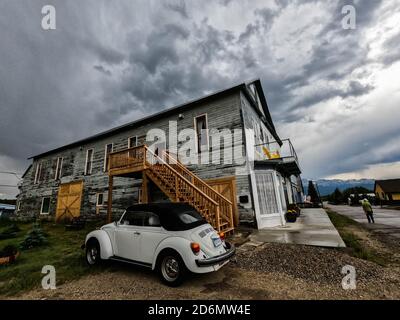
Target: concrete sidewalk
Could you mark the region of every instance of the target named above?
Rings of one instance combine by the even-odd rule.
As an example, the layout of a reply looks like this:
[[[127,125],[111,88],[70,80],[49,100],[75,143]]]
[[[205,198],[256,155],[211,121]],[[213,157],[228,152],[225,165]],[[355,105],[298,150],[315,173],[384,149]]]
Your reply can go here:
[[[286,226],[282,227],[267,228],[255,231],[249,236],[250,242],[255,244],[268,242],[301,244],[314,246],[333,247],[344,247],[346,246],[335,227],[333,225],[324,209],[316,208],[318,209],[302,209],[300,217],[298,217],[296,223],[287,223]]]

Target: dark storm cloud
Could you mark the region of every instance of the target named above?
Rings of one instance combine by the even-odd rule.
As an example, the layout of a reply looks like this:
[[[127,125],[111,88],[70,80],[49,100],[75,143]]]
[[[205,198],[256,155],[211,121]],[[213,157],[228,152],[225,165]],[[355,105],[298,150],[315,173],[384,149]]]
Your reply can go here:
[[[105,69],[102,65],[97,65],[93,66],[94,69],[108,76],[112,75],[111,74],[111,72],[110,71]]]
[[[173,11],[178,13],[181,17],[186,18],[188,18],[188,15],[186,7],[186,2],[183,0],[172,0],[174,1],[169,1],[165,3],[164,2],[164,7],[169,9]]]
[[[27,157],[163,109],[246,80],[261,77],[273,118],[280,123],[315,122],[317,117],[304,114],[314,105],[337,97],[342,99],[362,97],[374,89],[373,83],[348,77],[355,69],[368,63],[368,48],[359,41],[366,29],[377,22],[376,13],[382,1],[356,1],[357,30],[343,30],[340,23],[342,18],[341,7],[352,2],[341,0],[334,5],[321,1],[271,1],[260,4],[253,0],[247,3],[223,0],[211,4],[179,0],[168,0],[161,3],[149,1],[135,2],[124,0],[111,4],[107,1],[21,1],[3,0],[0,5],[1,12],[0,21],[0,116],[0,169],[12,166],[20,171],[25,169]],[[326,6],[332,9],[316,22],[311,21],[285,34],[285,29],[277,38],[286,37],[288,43],[296,43],[300,52],[307,41],[313,44],[306,50],[308,59],[297,58],[297,47],[292,51],[276,53],[280,48],[269,42],[276,25],[287,11],[315,4],[315,8]],[[41,7],[46,4],[55,4],[57,11],[57,31],[43,31],[40,27]],[[385,42],[386,54],[382,61],[387,66],[400,59],[399,34]],[[322,30],[312,38],[306,37],[311,22]],[[304,16],[283,23],[295,25],[308,17]],[[314,85],[329,82],[316,92],[308,89]],[[385,137],[377,134],[377,141]]]

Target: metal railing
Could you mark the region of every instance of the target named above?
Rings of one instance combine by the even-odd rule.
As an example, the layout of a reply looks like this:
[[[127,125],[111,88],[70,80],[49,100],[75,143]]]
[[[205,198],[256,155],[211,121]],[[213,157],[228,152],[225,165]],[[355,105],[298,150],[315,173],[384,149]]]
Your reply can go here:
[[[281,145],[276,141],[260,144],[255,145],[255,160],[272,160],[276,159],[289,160],[293,159],[297,164],[299,163],[297,154],[290,140],[291,139],[283,139]]]

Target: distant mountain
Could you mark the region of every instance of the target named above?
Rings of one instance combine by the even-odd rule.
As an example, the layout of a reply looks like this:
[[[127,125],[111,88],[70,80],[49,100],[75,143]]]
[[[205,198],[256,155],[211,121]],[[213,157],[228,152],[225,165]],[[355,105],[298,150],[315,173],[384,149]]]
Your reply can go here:
[[[321,196],[329,195],[337,188],[342,191],[349,188],[359,187],[363,187],[373,191],[374,187],[375,180],[370,179],[350,180],[341,180],[337,179],[329,180],[325,179],[315,180],[317,184]],[[303,178],[303,185],[305,190],[305,194],[307,194],[308,184],[308,180]]]

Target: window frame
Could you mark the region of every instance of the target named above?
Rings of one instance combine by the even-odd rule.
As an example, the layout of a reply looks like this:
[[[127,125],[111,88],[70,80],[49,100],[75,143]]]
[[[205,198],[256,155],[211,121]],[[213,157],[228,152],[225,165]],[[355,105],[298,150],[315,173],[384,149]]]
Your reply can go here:
[[[203,113],[196,116],[194,116],[194,126],[196,137],[195,143],[196,147],[197,154],[201,154],[201,149],[199,145],[197,122],[197,119],[203,117],[205,117],[206,129],[206,135],[207,147],[205,151],[209,151],[210,146],[209,145],[209,130],[208,115],[207,113]],[[201,132],[200,133],[201,135]]]
[[[40,211],[40,215],[49,215],[50,213],[51,197],[49,196],[45,196],[43,197],[42,198],[41,207]],[[48,212],[43,212],[43,208],[44,202],[45,199],[49,199],[48,210]]]
[[[104,193],[100,192],[101,193],[96,193],[96,207],[103,207],[104,205]],[[100,194],[102,197],[102,202],[103,203],[99,204],[99,198]]]
[[[137,135],[133,135],[135,136],[128,137],[128,149],[131,148],[138,146],[138,137]],[[135,144],[133,147],[130,143],[131,139],[132,139],[135,138]]]
[[[104,152],[103,171],[106,172],[108,168],[107,169],[108,165],[108,160],[107,162],[108,154],[110,153],[112,153],[114,148],[114,144],[111,142],[112,143],[107,143],[104,148]],[[111,146],[111,151],[108,153],[107,152],[107,148],[110,144]]]
[[[40,178],[42,171],[42,161],[38,161],[36,167],[34,182],[34,184],[39,184],[40,182]]]
[[[57,157],[57,161],[55,173],[54,180],[58,180],[61,179],[62,175],[63,158],[64,157]]]
[[[84,175],[90,175],[92,172],[93,166],[93,162],[94,148],[88,148],[90,149],[86,149],[86,158],[85,162]],[[90,168],[89,173],[87,169],[88,165],[89,162],[87,161],[89,160],[88,157],[89,151],[93,151],[91,152],[90,163]]]

